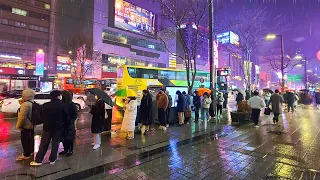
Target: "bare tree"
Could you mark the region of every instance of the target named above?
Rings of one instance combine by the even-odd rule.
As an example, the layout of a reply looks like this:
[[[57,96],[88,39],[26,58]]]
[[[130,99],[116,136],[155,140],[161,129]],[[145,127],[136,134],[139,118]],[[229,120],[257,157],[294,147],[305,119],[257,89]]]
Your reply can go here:
[[[282,76],[283,76],[291,71],[299,64],[301,64],[301,62],[299,60],[295,59],[296,52],[294,51],[293,51],[290,53],[284,53],[286,54],[283,59],[283,66],[280,65],[282,64],[281,61],[282,61],[280,51],[279,49],[272,49],[268,51],[267,51],[263,57],[262,55],[262,63],[265,63],[270,69],[271,70],[277,72],[283,72]]]
[[[159,28],[158,37],[164,44],[169,53],[173,55],[182,60],[186,68],[186,76],[188,84],[188,92],[191,93],[196,75],[197,71],[197,55],[202,43],[207,43],[208,33],[207,26],[208,28],[208,12],[209,2],[206,0],[154,0],[160,4],[162,11],[161,15],[163,20],[161,25]],[[176,47],[177,46],[181,49],[182,53],[175,53]],[[187,27],[191,27],[188,32]],[[172,43],[173,39],[176,43]]]
[[[84,88],[83,80],[88,72],[93,71],[93,70],[95,66],[99,66],[101,63],[101,51],[97,50],[94,49],[94,45],[92,39],[91,39],[87,36],[86,35],[81,33],[78,33],[71,37],[72,38],[67,38],[63,40],[61,44],[61,48],[67,53],[68,53],[71,63],[71,75],[80,81],[81,88]]]
[[[254,52],[257,52],[257,50],[261,45],[265,43],[265,38],[267,34],[272,33],[280,33],[289,28],[291,26],[286,21],[286,16],[281,14],[275,16],[272,12],[268,12],[266,8],[257,7],[250,9],[245,9],[239,12],[239,13],[235,18],[231,20],[230,24],[236,24],[231,28],[239,37],[239,46],[234,46],[232,45],[226,48],[229,52],[234,53],[239,50],[241,51],[245,61],[246,61],[248,65],[251,61],[251,57]],[[248,89],[250,90],[251,83],[250,70],[252,68],[246,68],[242,65],[244,64],[242,61],[241,65],[243,69],[243,72],[248,76],[244,76],[245,81]]]

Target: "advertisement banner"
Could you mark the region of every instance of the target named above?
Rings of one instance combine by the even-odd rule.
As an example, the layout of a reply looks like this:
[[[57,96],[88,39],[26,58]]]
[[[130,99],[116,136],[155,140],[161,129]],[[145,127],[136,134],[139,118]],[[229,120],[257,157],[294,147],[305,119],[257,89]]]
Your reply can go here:
[[[43,51],[39,51],[37,52],[36,53],[36,68],[35,75],[38,75],[43,76],[44,74],[44,53]]]

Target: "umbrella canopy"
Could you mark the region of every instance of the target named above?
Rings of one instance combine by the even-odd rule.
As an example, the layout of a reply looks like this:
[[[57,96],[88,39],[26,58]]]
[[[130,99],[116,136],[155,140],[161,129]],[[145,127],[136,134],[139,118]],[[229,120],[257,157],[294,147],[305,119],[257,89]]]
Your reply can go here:
[[[207,88],[201,88],[197,89],[197,91],[199,96],[204,96],[202,95],[206,92],[210,94],[211,92],[211,90]]]
[[[136,97],[137,95],[137,94],[134,90],[128,89],[121,89],[117,91],[116,91],[115,95],[118,97]]]
[[[265,91],[272,93],[270,94],[273,94],[273,91],[270,89],[268,88],[266,88],[264,89],[262,90]]]
[[[110,96],[103,91],[97,88],[93,88],[91,89],[87,89],[87,91],[95,95],[96,95],[107,104],[111,106],[111,107],[113,106],[113,102]]]

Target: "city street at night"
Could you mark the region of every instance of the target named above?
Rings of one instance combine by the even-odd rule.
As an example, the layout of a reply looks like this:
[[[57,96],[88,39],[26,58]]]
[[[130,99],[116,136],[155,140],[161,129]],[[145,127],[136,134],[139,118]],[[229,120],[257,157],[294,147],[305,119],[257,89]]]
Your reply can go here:
[[[265,180],[320,180],[320,0],[0,0],[0,180],[95,180],[99,179],[116,180]]]
[[[96,151],[91,150],[92,137],[88,128],[90,122],[77,131],[76,145],[74,155],[70,157],[60,156],[55,166],[45,164],[40,167],[30,167],[28,161],[22,162],[15,162],[14,158],[21,152],[21,146],[15,138],[6,142],[1,142],[1,177],[8,179],[57,179],[61,178],[70,179],[177,179],[286,179],[316,179],[320,178],[318,173],[320,169],[319,158],[319,129],[320,125],[318,119],[320,112],[315,110],[310,105],[309,109],[298,108],[296,114],[284,113],[278,126],[273,124],[270,116],[262,116],[261,124],[258,129],[253,128],[252,124],[239,125],[234,122],[231,126],[226,111],[221,121],[201,122],[188,124],[183,127],[170,126],[166,132],[154,129],[146,135],[136,134],[135,140],[126,140],[123,134],[115,130],[119,127],[114,127],[114,131],[110,134],[104,134],[102,141],[102,148]],[[80,119],[78,124],[82,124]]]

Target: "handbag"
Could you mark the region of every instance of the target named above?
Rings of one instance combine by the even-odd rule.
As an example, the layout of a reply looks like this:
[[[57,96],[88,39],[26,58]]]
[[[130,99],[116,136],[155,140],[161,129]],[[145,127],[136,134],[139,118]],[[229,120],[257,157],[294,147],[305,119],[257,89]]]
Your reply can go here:
[[[190,110],[186,110],[185,113],[185,117],[187,118],[191,118],[191,112],[193,111]]]

